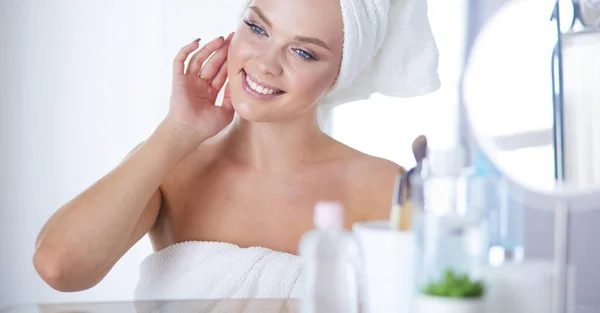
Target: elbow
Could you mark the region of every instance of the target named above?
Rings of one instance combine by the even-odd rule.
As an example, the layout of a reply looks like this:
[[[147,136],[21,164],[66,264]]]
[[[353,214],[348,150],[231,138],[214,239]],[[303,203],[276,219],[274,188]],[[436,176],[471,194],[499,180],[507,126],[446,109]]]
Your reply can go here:
[[[73,262],[65,262],[66,258],[61,257],[61,254],[55,250],[51,250],[40,247],[35,252],[33,260],[34,266],[38,274],[44,282],[54,289],[61,292],[73,292],[86,290],[96,285],[96,282],[91,282],[77,274],[78,268],[72,265]]]

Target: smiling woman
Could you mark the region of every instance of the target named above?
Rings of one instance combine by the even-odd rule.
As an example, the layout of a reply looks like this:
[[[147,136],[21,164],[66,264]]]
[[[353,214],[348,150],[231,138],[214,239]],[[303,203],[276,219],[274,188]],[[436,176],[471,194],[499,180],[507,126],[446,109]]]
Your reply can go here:
[[[295,124],[311,125],[315,122],[317,103],[332,87],[338,74],[342,57],[343,25],[339,4],[335,1],[324,2],[319,5],[309,6],[298,1],[255,1],[247,10],[231,44],[228,64],[232,98],[235,110],[244,120],[258,122],[285,120],[294,120]],[[262,95],[265,88],[278,91],[266,97]],[[273,105],[266,106],[260,101],[277,98]],[[247,79],[251,84],[246,84]]]
[[[360,99],[377,90],[407,96],[431,92],[437,88],[437,54],[428,23],[426,5],[421,1],[359,0],[325,1],[315,0],[252,0],[234,32],[225,38],[219,37],[201,46],[196,40],[182,47],[173,60],[173,81],[168,113],[149,138],[131,152],[120,165],[58,210],[43,227],[36,242],[34,264],[41,277],[53,288],[63,291],[87,290],[102,280],[116,263],[141,237],[148,233],[155,251],[143,262],[136,297],[155,298],[295,297],[300,265],[296,252],[300,237],[312,227],[314,204],[323,200],[343,202],[346,228],[359,221],[388,218],[395,175],[403,169],[395,163],[359,152],[333,139],[321,130],[317,112],[325,105]],[[408,67],[393,76],[383,71],[399,64]],[[404,57],[392,67],[378,56]],[[411,84],[389,83],[395,77],[400,77]],[[215,105],[217,95],[223,89],[223,104]]]

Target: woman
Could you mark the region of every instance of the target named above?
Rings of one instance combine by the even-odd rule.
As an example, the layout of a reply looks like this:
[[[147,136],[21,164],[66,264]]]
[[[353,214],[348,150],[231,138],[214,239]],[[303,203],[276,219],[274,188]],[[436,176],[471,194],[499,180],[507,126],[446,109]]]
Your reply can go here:
[[[158,253],[183,242],[219,242],[232,244],[238,249],[261,247],[280,253],[295,254],[302,234],[312,228],[312,208],[318,200],[334,200],[344,203],[347,228],[354,222],[388,218],[395,175],[403,169],[392,162],[367,155],[339,143],[320,130],[317,118],[318,104],[338,83],[344,45],[344,26],[338,1],[290,1],[256,0],[249,5],[235,34],[213,40],[197,51],[199,43],[195,41],[183,47],[174,59],[172,92],[168,114],[148,139],[135,149],[119,166],[57,211],[44,226],[37,239],[34,264],[41,277],[53,288],[63,291],[85,290],[99,283],[118,260],[141,238],[148,232],[154,250]],[[228,78],[223,104],[217,107],[214,101]],[[207,295],[200,290],[198,297]]]

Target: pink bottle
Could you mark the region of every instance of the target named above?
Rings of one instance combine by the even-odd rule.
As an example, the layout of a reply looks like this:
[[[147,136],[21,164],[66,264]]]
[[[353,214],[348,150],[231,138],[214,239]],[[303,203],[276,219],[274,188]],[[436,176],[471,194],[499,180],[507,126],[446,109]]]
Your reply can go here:
[[[300,242],[299,253],[302,258],[303,266],[301,280],[302,296],[300,304],[301,313],[358,313],[360,303],[359,294],[359,252],[357,243],[352,233],[344,229],[344,207],[338,202],[318,202],[314,210],[314,223],[315,229],[306,233]]]

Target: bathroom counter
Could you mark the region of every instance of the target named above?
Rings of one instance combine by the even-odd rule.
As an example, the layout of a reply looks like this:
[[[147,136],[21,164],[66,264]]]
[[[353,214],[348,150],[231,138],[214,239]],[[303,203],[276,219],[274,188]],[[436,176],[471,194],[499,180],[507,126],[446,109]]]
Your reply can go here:
[[[45,304],[13,307],[1,311],[1,313],[189,313],[295,313],[299,312],[297,300],[291,300],[275,299],[271,300],[255,299],[242,299],[240,300],[191,300],[169,301],[150,301],[128,302],[82,303],[56,304]]]

